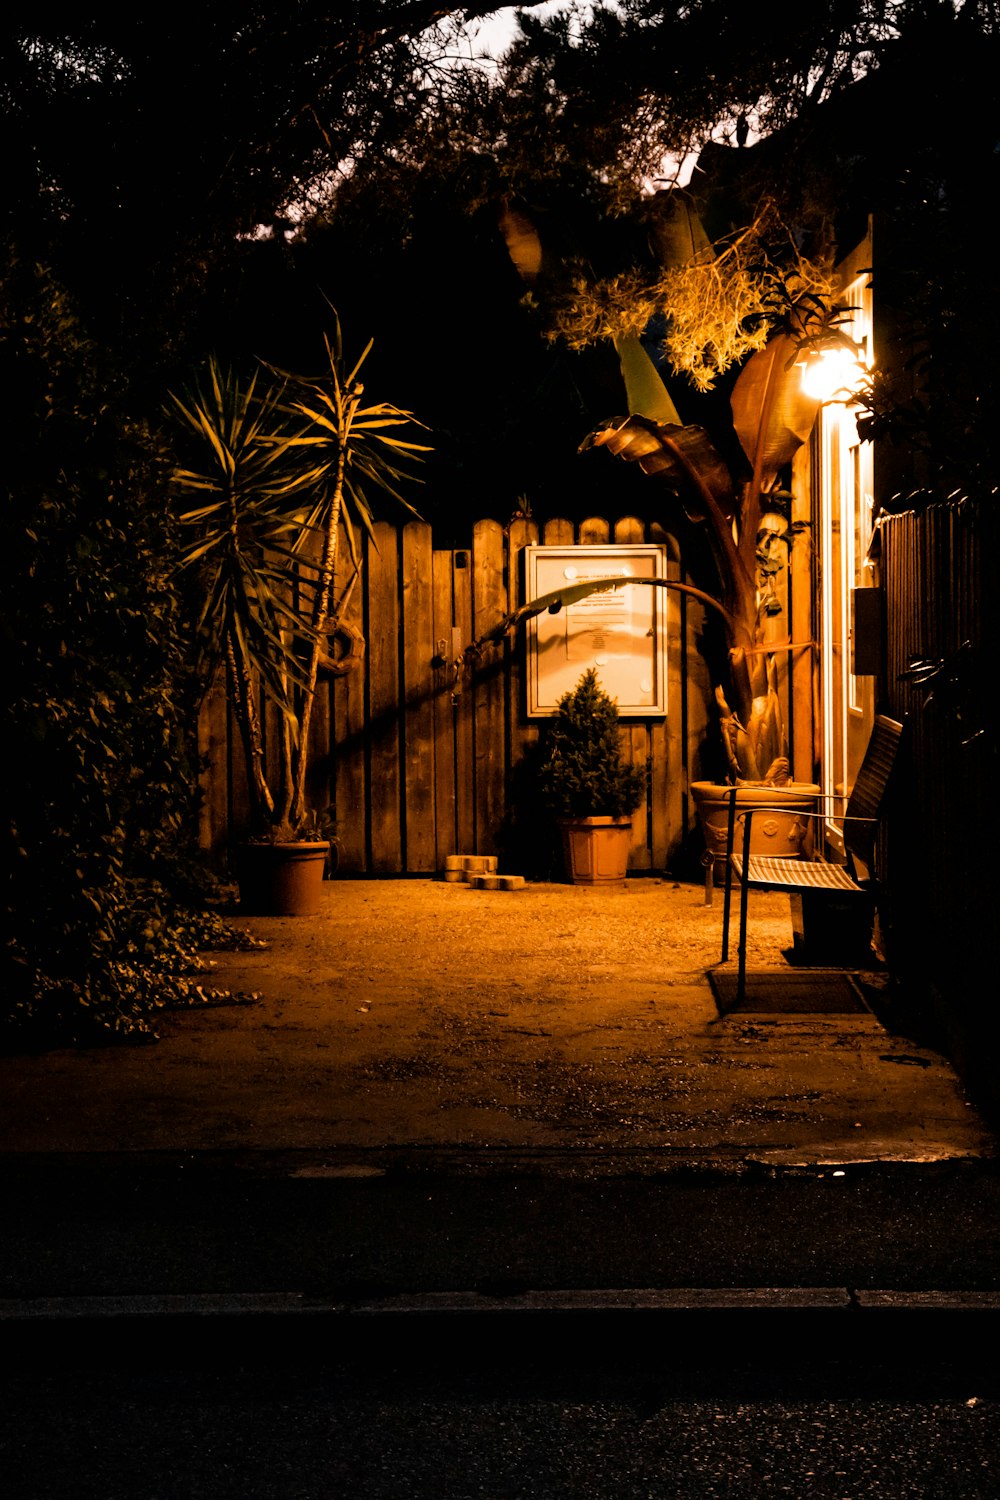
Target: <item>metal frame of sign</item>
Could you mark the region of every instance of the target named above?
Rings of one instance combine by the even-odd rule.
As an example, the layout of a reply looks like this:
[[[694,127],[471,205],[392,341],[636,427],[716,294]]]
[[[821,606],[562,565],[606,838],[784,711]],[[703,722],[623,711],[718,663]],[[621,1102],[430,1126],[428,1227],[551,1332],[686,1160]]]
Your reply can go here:
[[[666,547],[653,544],[534,546],[525,547],[525,598],[529,601],[592,578],[622,577],[622,587],[595,593],[552,614],[546,611],[527,620],[526,708],[529,717],[552,716],[564,694],[572,690],[585,670],[594,667],[604,690],[616,701],[620,716],[650,718],[666,715],[666,589],[628,582],[632,579],[666,577]]]

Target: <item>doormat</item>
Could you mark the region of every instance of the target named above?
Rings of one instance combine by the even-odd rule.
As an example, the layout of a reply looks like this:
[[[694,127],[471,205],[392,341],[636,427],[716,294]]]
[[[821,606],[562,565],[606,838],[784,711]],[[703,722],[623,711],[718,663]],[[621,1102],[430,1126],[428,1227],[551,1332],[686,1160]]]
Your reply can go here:
[[[742,1004],[737,1006],[738,975],[736,971],[710,972],[709,979],[720,1015],[734,1011],[779,1014],[839,1014],[864,1013],[868,1010],[853,974],[842,970],[814,970],[804,971],[748,971],[746,975],[746,992]]]

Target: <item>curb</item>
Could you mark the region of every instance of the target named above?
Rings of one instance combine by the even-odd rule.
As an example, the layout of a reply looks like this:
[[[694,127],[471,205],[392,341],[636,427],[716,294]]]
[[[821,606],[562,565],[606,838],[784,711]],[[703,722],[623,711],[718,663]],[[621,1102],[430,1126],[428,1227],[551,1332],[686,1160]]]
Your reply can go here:
[[[269,1149],[190,1149],[34,1152],[0,1151],[0,1182],[36,1184],[42,1174],[86,1180],[96,1176],[186,1180],[208,1176],[276,1180],[386,1180],[390,1182],[428,1177],[487,1180],[507,1177],[593,1181],[600,1179],[755,1178],[760,1180],[831,1175],[883,1176],[1000,1174],[1000,1152],[955,1155],[831,1155],[820,1152],[750,1153],[745,1150],[631,1147],[586,1148],[421,1146],[405,1144],[391,1147],[346,1146]]]
[[[331,1317],[352,1321],[390,1317],[459,1317],[521,1314],[600,1313],[632,1314],[765,1313],[796,1311],[876,1314],[880,1312],[1000,1313],[1000,1290],[934,1290],[854,1289],[843,1287],[609,1289],[528,1291],[506,1295],[472,1290],[401,1295],[363,1301],[319,1299],[297,1292],[166,1294],[0,1299],[0,1324],[193,1318]]]

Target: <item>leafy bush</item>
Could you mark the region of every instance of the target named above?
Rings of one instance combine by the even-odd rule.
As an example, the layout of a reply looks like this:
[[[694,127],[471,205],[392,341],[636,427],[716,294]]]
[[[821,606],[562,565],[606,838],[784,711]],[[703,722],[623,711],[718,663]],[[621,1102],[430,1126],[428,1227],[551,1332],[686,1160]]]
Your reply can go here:
[[[7,883],[2,1024],[5,1030],[75,1040],[102,1033],[124,1035],[143,1028],[170,944],[169,933],[187,907],[192,892],[180,895],[178,853],[194,824],[197,777],[187,733],[195,697],[184,612],[174,584],[176,544],[167,496],[168,456],[155,430],[130,410],[122,373],[84,336],[68,297],[44,267],[11,255],[0,268],[0,360],[7,409],[6,498],[0,530],[5,576],[0,625],[9,678],[2,719],[7,762],[4,782]]]

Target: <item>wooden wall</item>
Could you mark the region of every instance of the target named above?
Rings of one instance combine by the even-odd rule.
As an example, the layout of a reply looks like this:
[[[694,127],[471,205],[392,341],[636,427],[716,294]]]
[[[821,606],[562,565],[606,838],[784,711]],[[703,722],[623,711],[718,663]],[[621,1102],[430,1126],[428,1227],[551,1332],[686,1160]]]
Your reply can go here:
[[[346,543],[342,547],[335,593],[348,596],[343,618],[364,636],[365,650],[357,669],[323,681],[313,722],[309,782],[312,806],[333,810],[340,873],[398,874],[439,872],[450,853],[499,853],[513,870],[508,824],[518,764],[540,731],[523,710],[524,633],[486,650],[478,663],[457,682],[449,663],[520,603],[520,551],[530,542],[591,544],[661,542],[668,547],[668,577],[684,578],[671,537],[631,516],[611,521],[595,517],[578,522],[517,520],[507,528],[487,519],[474,525],[469,548],[437,549],[428,523],[376,524],[374,537],[355,540],[362,565],[357,576]],[[623,741],[631,761],[648,766],[648,796],[635,816],[630,866],[635,871],[675,869],[697,837],[687,792],[688,782],[699,777],[710,701],[707,674],[699,648],[705,613],[698,602],[671,589],[665,594],[668,638],[668,713],[666,719],[623,720]],[[247,828],[242,752],[233,735],[223,694],[217,688],[206,701],[201,722],[201,749],[207,759],[201,842],[219,856]]]
[[[903,775],[888,832],[887,896],[894,936],[893,966],[914,988],[935,988],[950,1027],[959,1015],[975,1016],[984,1005],[995,1015],[994,984],[982,980],[995,966],[997,728],[995,666],[997,643],[996,585],[991,575],[998,545],[997,506],[992,495],[980,502],[941,503],[883,518],[879,527],[886,630],[884,698],[891,713],[907,722]],[[923,682],[913,671],[914,662],[939,663],[944,669]]]

